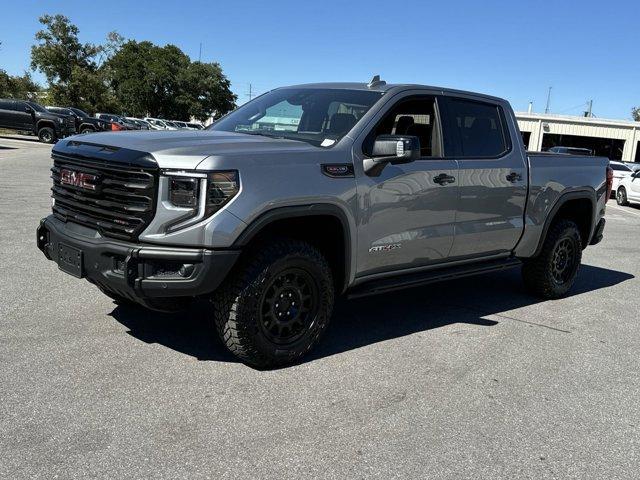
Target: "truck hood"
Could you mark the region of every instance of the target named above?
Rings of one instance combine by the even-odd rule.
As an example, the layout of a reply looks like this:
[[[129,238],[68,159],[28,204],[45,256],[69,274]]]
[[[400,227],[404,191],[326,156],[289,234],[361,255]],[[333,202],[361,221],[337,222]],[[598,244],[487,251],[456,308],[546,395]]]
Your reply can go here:
[[[210,156],[242,156],[247,154],[304,151],[317,151],[318,148],[303,142],[230,132],[214,131],[152,131],[135,131],[103,132],[71,137],[62,142],[72,142],[127,149],[151,154],[156,160],[161,168],[175,168],[194,169],[201,161]]]

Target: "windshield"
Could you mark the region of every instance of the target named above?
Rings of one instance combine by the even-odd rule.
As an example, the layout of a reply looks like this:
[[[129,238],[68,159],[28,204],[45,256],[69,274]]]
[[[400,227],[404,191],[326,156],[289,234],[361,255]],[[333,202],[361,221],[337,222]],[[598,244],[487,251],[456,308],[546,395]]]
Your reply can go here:
[[[48,111],[42,106],[41,105],[34,102],[25,102],[30,106],[34,109],[34,110],[39,112],[48,113]]]
[[[85,112],[77,108],[70,108],[70,110],[80,117],[89,117],[89,115]]]
[[[362,90],[306,88],[283,88],[269,92],[242,106],[209,127],[210,130],[244,133],[303,141],[318,146],[329,147],[346,135],[356,123],[384,93]]]

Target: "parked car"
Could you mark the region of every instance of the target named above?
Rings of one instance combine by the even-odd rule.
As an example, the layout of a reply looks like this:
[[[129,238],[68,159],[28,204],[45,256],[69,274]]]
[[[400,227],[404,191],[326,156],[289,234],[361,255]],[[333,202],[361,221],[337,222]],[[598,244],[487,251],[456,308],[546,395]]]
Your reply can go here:
[[[176,125],[181,129],[192,130],[197,130],[197,128],[192,127],[190,123],[185,122],[181,121],[172,120],[171,122]]]
[[[126,121],[127,121],[136,125],[142,130],[150,130],[151,128],[150,124],[144,120],[132,117],[124,117]]]
[[[159,130],[177,130],[177,127],[167,125],[166,121],[157,118],[145,117],[144,120],[148,122],[152,127],[153,128]]]
[[[123,117],[118,115],[105,113],[96,113],[95,117],[102,120],[110,122],[119,126],[121,128],[114,128],[114,130],[140,130],[141,127],[127,120]]]
[[[640,162],[624,162],[625,165],[629,167],[632,171],[636,171],[640,170]]]
[[[0,128],[31,133],[37,135],[40,141],[44,143],[55,143],[57,140],[76,133],[75,120],[73,116],[50,112],[41,105],[35,102],[23,100],[7,99],[0,99]]]
[[[179,130],[183,128],[179,126],[179,125],[172,121],[162,119],[167,126],[167,129],[170,129]]]
[[[615,161],[610,161],[610,164],[609,164],[613,171],[613,182],[612,193],[616,194],[619,185],[622,179],[632,174],[633,170],[623,162]]]
[[[92,133],[102,131],[111,131],[111,126],[110,122],[105,121],[92,117],[85,112],[79,109],[71,107],[67,107],[47,106],[46,109],[54,113],[72,116],[75,120],[75,124],[76,132],[83,134],[86,133]]]
[[[611,190],[612,172],[605,157],[583,156],[577,161],[565,155],[526,153],[513,111],[507,101],[487,95],[416,85],[389,85],[375,77],[369,84],[351,83],[314,84],[275,89],[249,102],[216,122],[208,131],[111,136],[89,135],[72,143],[62,140],[53,149],[53,213],[41,221],[37,231],[38,247],[66,273],[88,280],[119,304],[135,302],[154,310],[180,310],[197,297],[211,300],[211,316],[224,345],[244,363],[262,368],[294,363],[315,346],[328,326],[336,294],[358,297],[520,266],[526,288],[545,299],[562,297],[570,290],[577,276],[583,249],[602,241],[605,206]],[[268,114],[283,104],[291,105],[285,116]],[[100,186],[118,184],[118,194]],[[296,129],[275,130],[281,122]]]
[[[593,156],[593,151],[589,149],[585,148],[571,147],[559,146],[555,146],[548,149],[548,151],[554,153],[575,155],[584,156]]]
[[[201,124],[197,123],[193,123],[189,122],[191,123],[187,123],[187,126],[194,130],[203,130],[204,128],[205,127]]]
[[[617,204],[623,206],[640,203],[640,169],[620,179],[617,191],[616,192],[616,198]]]

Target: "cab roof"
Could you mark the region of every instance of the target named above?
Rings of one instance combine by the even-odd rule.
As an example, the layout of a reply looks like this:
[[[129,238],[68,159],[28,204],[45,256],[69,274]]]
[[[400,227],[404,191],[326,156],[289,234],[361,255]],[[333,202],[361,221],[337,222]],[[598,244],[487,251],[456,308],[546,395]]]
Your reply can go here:
[[[506,102],[501,98],[476,92],[419,84],[390,84],[383,82],[370,87],[368,83],[350,82],[327,82],[325,83],[314,83],[293,85],[279,88],[316,88],[376,91],[384,93],[392,91],[397,92],[404,90],[419,89],[437,90],[445,93],[470,95],[484,98],[488,100]]]

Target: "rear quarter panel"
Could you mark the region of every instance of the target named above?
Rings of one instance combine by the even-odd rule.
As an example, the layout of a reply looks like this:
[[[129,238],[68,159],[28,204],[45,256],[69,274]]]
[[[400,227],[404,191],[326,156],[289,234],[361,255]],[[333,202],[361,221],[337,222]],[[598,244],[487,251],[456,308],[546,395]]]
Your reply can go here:
[[[558,154],[536,153],[528,153],[529,169],[529,190],[525,212],[525,226],[523,235],[515,251],[517,257],[530,257],[535,254],[545,229],[545,223],[558,205],[570,196],[574,195],[592,199],[594,206],[591,224],[592,232],[599,219],[604,215],[606,200],[606,168],[610,160],[602,157],[578,156]]]

